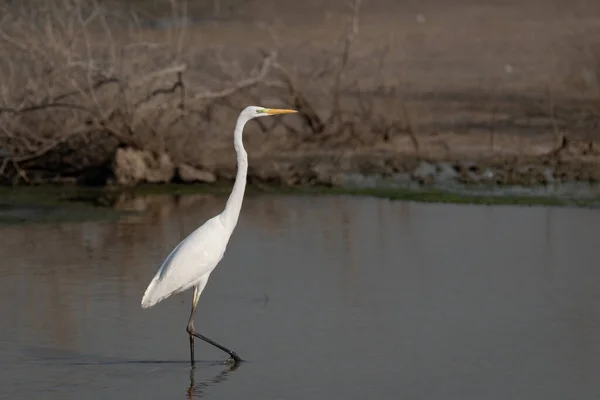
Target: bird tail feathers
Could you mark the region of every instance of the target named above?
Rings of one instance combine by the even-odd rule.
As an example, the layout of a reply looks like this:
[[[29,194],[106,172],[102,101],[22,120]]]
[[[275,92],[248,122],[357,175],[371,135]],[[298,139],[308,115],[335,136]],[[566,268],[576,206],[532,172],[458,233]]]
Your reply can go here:
[[[142,299],[141,304],[142,308],[149,308],[153,306],[164,299],[170,296],[174,292],[165,293],[157,276],[151,282],[145,292]]]

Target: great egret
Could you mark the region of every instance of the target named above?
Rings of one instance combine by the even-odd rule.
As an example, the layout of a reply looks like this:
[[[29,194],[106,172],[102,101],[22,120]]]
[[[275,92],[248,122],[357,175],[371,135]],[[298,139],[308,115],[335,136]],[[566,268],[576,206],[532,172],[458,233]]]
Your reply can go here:
[[[191,364],[194,365],[194,336],[228,353],[230,357],[227,361],[240,362],[241,358],[233,351],[196,332],[194,328],[194,316],[200,295],[207,284],[210,274],[222,259],[231,235],[237,223],[243,200],[245,189],[248,165],[247,154],[243,146],[242,137],[243,128],[248,121],[254,118],[278,114],[295,113],[295,110],[266,108],[255,106],[249,106],[244,109],[238,117],[234,132],[234,147],[236,152],[238,169],[232,191],[223,212],[208,220],[177,245],[167,257],[146,289],[141,302],[142,308],[148,308],[174,294],[194,287],[191,313],[186,329],[189,335]]]

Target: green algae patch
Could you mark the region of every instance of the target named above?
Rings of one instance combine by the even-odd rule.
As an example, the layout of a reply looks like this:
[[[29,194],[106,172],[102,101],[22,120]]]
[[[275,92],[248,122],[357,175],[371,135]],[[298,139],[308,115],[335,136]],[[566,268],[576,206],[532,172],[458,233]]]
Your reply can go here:
[[[205,193],[227,196],[231,191],[231,183],[219,183],[210,185],[185,185],[181,184],[151,185],[143,185],[132,187],[93,187],[48,185],[21,187],[0,187],[0,225],[5,224],[60,223],[106,220],[112,220],[131,215],[138,214],[138,212],[129,210],[117,210],[115,206],[121,196],[179,196]]]
[[[130,210],[117,210],[115,206],[120,196],[182,196],[196,194],[211,194],[226,197],[231,193],[232,182],[222,182],[215,184],[192,185],[178,184],[156,185],[144,185],[133,187],[112,187],[96,188],[73,186],[44,186],[9,188],[0,186],[0,224],[57,223],[79,222],[93,220],[111,220],[138,213]],[[286,187],[257,184],[249,184],[246,191],[247,196],[259,194],[304,195],[332,195],[365,196],[403,201],[484,205],[553,206],[596,208],[600,207],[600,196],[572,197],[530,194],[516,195],[509,192],[487,193],[475,188],[464,187],[457,190],[449,190],[420,187],[401,188],[379,187],[362,188],[354,187],[328,187],[318,186]]]
[[[392,188],[349,188],[327,187],[307,187],[283,189],[268,187],[263,187],[262,191],[270,193],[302,194],[317,195],[340,195],[367,196],[395,200],[434,203],[468,204],[479,205],[509,205],[532,206],[563,206],[596,208],[600,206],[600,198],[564,198],[556,196],[523,195],[503,194],[489,194],[469,193],[467,188],[461,192],[436,189]]]
[[[102,193],[101,189],[95,189],[75,187],[37,186],[36,187],[0,188],[0,224],[27,224],[50,223],[63,223],[99,220],[115,219],[131,213],[122,212],[110,208],[97,206],[85,200],[76,200],[80,198],[84,199],[97,197]]]

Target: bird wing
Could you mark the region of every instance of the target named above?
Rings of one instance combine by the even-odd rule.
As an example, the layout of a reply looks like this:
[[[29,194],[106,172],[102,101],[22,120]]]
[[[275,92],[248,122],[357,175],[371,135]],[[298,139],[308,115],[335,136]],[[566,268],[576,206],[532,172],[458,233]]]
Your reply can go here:
[[[222,258],[226,248],[230,235],[221,221],[219,215],[210,219],[184,239],[167,257],[146,290],[142,300],[142,307],[148,308],[175,293],[182,292],[197,284],[200,279],[211,272]]]

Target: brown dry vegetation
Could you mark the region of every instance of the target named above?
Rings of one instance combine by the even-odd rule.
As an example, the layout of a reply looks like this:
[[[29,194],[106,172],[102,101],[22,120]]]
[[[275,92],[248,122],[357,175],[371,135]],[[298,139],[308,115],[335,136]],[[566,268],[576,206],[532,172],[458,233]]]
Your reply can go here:
[[[388,174],[414,168],[416,160],[474,161],[512,168],[521,162],[559,166],[565,178],[600,179],[597,125],[600,120],[600,39],[600,7],[589,1],[476,2],[464,0],[446,6],[441,0],[415,2],[371,1],[294,2],[278,1],[154,1],[33,0],[0,3],[0,172],[3,182],[30,183],[69,179],[103,183],[109,176],[116,147],[132,147],[170,156],[176,164],[186,163],[216,172],[219,177],[231,178],[235,165],[230,133],[238,111],[248,104],[293,107],[301,111],[297,117],[259,120],[248,126],[245,140],[250,152],[252,178],[291,184],[313,182],[327,183],[336,171]]]

